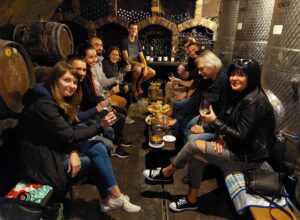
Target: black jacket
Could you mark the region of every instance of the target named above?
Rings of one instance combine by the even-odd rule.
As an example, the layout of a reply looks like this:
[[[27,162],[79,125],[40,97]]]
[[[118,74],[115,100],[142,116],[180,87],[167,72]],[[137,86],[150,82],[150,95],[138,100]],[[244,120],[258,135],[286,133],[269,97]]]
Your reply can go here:
[[[81,109],[83,110],[87,110],[93,108],[100,102],[104,100],[103,97],[100,96],[98,97],[95,92],[92,79],[91,71],[89,67],[87,67],[87,70],[86,75],[82,82],[82,101],[80,105]]]
[[[257,161],[257,162],[266,160],[269,155],[269,150],[275,141],[275,118],[273,109],[267,97],[262,91],[256,89],[247,95],[228,108],[227,109],[224,116],[224,122],[217,119],[213,122],[213,126],[217,129],[217,134],[224,135],[224,138],[227,142],[228,148],[244,161]]]
[[[73,149],[76,149],[79,142],[86,140],[101,132],[102,128],[98,123],[84,129],[74,128],[68,124],[66,116],[63,109],[60,108],[51,95],[48,89],[42,84],[38,84],[35,88],[31,89],[24,95],[23,100],[24,108],[19,123],[20,148],[22,157],[21,175],[25,180],[36,183],[46,184],[54,187],[54,194],[58,199],[64,195],[66,186],[66,172],[63,166],[63,155]]]

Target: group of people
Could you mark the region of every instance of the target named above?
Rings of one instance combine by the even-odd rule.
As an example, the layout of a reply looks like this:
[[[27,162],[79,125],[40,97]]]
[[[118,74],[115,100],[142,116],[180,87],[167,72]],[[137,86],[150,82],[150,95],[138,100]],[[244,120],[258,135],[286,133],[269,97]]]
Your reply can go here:
[[[66,60],[58,62],[53,68],[52,74],[43,82],[28,90],[23,99],[24,108],[19,122],[20,150],[23,156],[21,171],[24,180],[50,185],[55,189],[53,199],[60,200],[66,192],[67,174],[72,178],[81,170],[92,169],[96,170],[95,181],[101,197],[100,207],[103,212],[122,207],[126,212],[139,212],[141,207],[130,202],[129,196],[125,195],[118,186],[109,156],[126,158],[130,155],[120,147],[133,145],[122,137],[125,122],[135,123],[127,116],[127,111],[135,96],[143,93],[141,84],[155,75],[155,71],[147,66],[140,44],[137,39],[137,25],[133,23],[129,25],[129,36],[123,42],[121,49],[113,47],[108,50],[107,57],[103,59],[103,43],[99,37],[91,37],[88,44],[78,48],[77,53]],[[206,164],[214,164],[220,167],[224,173],[248,169],[267,160],[269,155],[269,149],[275,140],[275,120],[272,107],[261,86],[261,70],[259,64],[253,59],[235,59],[226,72],[219,58],[212,51],[202,51],[199,43],[191,39],[186,42],[186,53],[189,58],[186,65],[179,65],[177,75],[172,80],[172,84],[182,84],[187,90],[178,96],[169,114],[174,119],[169,122],[175,135],[183,140],[184,144],[170,166],[144,170],[143,174],[145,178],[155,183],[169,182],[176,170],[188,165],[188,195],[172,203],[168,206],[175,211],[181,211],[198,208],[197,194]],[[121,67],[125,73],[132,74],[132,81],[119,83],[124,77],[118,75],[120,57],[124,57]],[[203,99],[208,99],[211,105],[206,113],[199,112],[199,107]]]
[[[27,91],[23,98],[24,108],[22,112],[18,128],[20,139],[20,152],[23,156],[21,163],[21,176],[26,181],[51,185],[54,189],[53,200],[61,200],[66,193],[67,175],[73,179],[79,172],[91,169],[96,170],[93,178],[101,196],[100,209],[106,211],[117,208],[122,208],[128,212],[140,212],[141,207],[130,202],[129,196],[123,194],[116,181],[109,156],[116,156],[120,158],[126,158],[130,155],[121,147],[131,147],[132,143],[124,139],[122,135],[125,123],[131,124],[135,121],[126,115],[134,96],[142,94],[141,84],[155,75],[155,71],[147,66],[137,38],[137,25],[133,23],[129,26],[129,35],[122,47],[122,53],[124,57],[124,65],[120,64],[121,53],[118,47],[112,47],[108,50],[107,57],[103,57],[103,42],[99,37],[93,36],[89,38],[88,43],[78,46],[76,53],[68,57],[66,61],[60,61],[52,68],[51,72],[43,81]],[[124,77],[119,75],[119,68],[123,68],[125,74],[132,74],[133,82],[125,82]]]
[[[180,84],[188,88],[186,93],[173,103],[172,110],[170,114],[173,118],[170,123],[177,138],[182,138],[184,145],[179,151],[177,155],[167,167],[160,167],[144,170],[143,174],[145,178],[154,183],[172,183],[172,174],[188,165],[188,176],[184,179],[188,185],[187,195],[169,204],[169,208],[176,212],[188,210],[194,210],[198,208],[197,194],[200,187],[204,169],[209,163],[219,167],[225,176],[231,173],[260,167],[269,169],[270,167],[263,165],[269,159],[271,146],[275,143],[275,118],[272,106],[261,85],[261,70],[258,62],[253,59],[235,59],[228,69],[226,73],[219,58],[212,51],[204,51],[195,56],[197,50],[200,50],[200,45],[193,41],[187,45],[188,56],[192,63],[185,66],[178,66],[178,77],[172,79],[173,83]],[[201,111],[202,101],[210,102],[208,109]],[[190,95],[188,91],[195,86]]]

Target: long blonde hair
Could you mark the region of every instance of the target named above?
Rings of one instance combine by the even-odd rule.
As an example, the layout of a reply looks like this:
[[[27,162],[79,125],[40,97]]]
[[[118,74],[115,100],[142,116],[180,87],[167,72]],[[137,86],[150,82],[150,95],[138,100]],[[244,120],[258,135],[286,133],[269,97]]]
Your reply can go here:
[[[53,69],[53,73],[50,76],[45,83],[50,89],[50,91],[54,99],[57,103],[64,111],[65,113],[68,117],[68,123],[73,123],[74,121],[78,121],[77,114],[77,110],[79,105],[80,105],[82,98],[82,93],[81,88],[80,77],[77,71],[64,61],[57,62]],[[78,80],[77,85],[77,89],[73,96],[69,98],[65,99],[67,98],[62,97],[58,89],[57,82],[58,84],[58,79],[64,75],[68,70],[73,76],[75,76]]]

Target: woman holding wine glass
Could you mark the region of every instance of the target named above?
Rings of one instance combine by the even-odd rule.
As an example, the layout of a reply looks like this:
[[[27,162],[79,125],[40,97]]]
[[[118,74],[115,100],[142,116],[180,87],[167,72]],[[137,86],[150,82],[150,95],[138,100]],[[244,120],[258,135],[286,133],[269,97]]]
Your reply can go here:
[[[52,197],[56,201],[61,201],[64,197],[67,187],[67,172],[74,178],[80,170],[82,166],[87,166],[85,159],[82,164],[79,156],[79,152],[89,158],[97,175],[102,176],[102,182],[105,186],[106,196],[100,203],[100,207],[102,211],[109,211],[113,209],[120,208],[128,212],[137,212],[141,210],[141,207],[133,204],[129,201],[129,197],[123,194],[117,183],[107,151],[104,145],[98,141],[90,141],[89,139],[103,132],[104,127],[111,126],[114,118],[114,114],[108,114],[101,123],[94,123],[83,129],[75,126],[78,121],[77,112],[78,105],[81,101],[82,95],[80,76],[71,66],[63,61],[59,61],[54,67],[53,72],[48,79],[44,83],[35,85],[35,87],[28,90],[23,98],[24,110],[23,108],[19,123],[19,138],[22,169],[20,173],[23,180],[52,186],[54,190]],[[64,154],[68,152],[70,155],[66,162],[67,167],[64,167]]]
[[[120,90],[117,94],[117,95],[122,97],[126,99],[127,103],[126,103],[125,107],[127,110],[130,106],[132,102],[134,97],[133,92],[133,88],[131,84],[124,81],[124,78],[126,78],[126,73],[128,73],[129,72],[131,68],[131,64],[124,63],[126,64],[122,65],[120,62],[120,52],[119,48],[114,46],[108,49],[107,58],[104,59],[103,64],[103,70],[107,78],[110,78],[115,77]],[[132,121],[130,122],[134,123],[133,119],[130,120],[128,116],[127,118],[127,122]]]
[[[209,163],[219,166],[225,175],[235,171],[241,171],[258,167],[268,159],[270,147],[275,141],[275,119],[273,109],[261,86],[261,70],[258,62],[252,59],[239,59],[233,61],[228,70],[228,82],[230,86],[229,93],[229,100],[226,106],[226,110],[222,120],[218,118],[211,107],[201,108],[200,112],[202,120],[212,126],[217,134],[222,136],[224,140],[218,141],[191,140],[184,146],[169,166],[162,168],[160,167],[153,169],[144,170],[143,175],[149,180],[155,183],[170,182],[172,176],[177,169],[182,169],[187,163],[189,173],[188,194],[182,198],[169,204],[170,209],[177,212],[188,210],[194,210],[198,208],[197,197],[197,193],[200,186],[205,166]]]
[[[97,55],[96,50],[92,47],[88,45],[83,45],[80,51],[82,56],[83,56],[86,63],[86,75],[82,82],[82,93],[83,91],[82,101],[79,107],[84,111],[96,107],[99,102],[103,100],[103,96],[102,98],[104,87],[103,89],[102,84],[99,89],[99,96],[96,92],[92,70],[96,70],[95,69],[97,59]],[[116,156],[120,158],[126,158],[130,155],[120,147],[121,146],[133,146],[130,142],[123,139],[122,137],[122,133],[125,123],[125,119],[128,111],[124,108],[115,105],[112,107],[116,110],[116,114],[118,117],[118,121],[112,126],[114,130],[115,135],[114,136],[113,143],[117,146],[119,146],[117,149],[117,154],[111,156]],[[114,95],[115,91],[113,91],[115,87],[110,90],[110,99]],[[95,116],[97,119],[98,117],[96,114]],[[103,72],[104,77],[106,78],[104,74]]]

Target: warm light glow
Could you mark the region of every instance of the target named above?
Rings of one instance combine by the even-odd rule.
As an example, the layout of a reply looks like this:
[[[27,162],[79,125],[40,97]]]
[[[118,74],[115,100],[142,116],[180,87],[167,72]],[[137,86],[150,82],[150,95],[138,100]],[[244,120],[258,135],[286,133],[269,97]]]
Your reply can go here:
[[[7,47],[4,49],[4,54],[8,57],[10,57],[12,54],[12,49]]]

